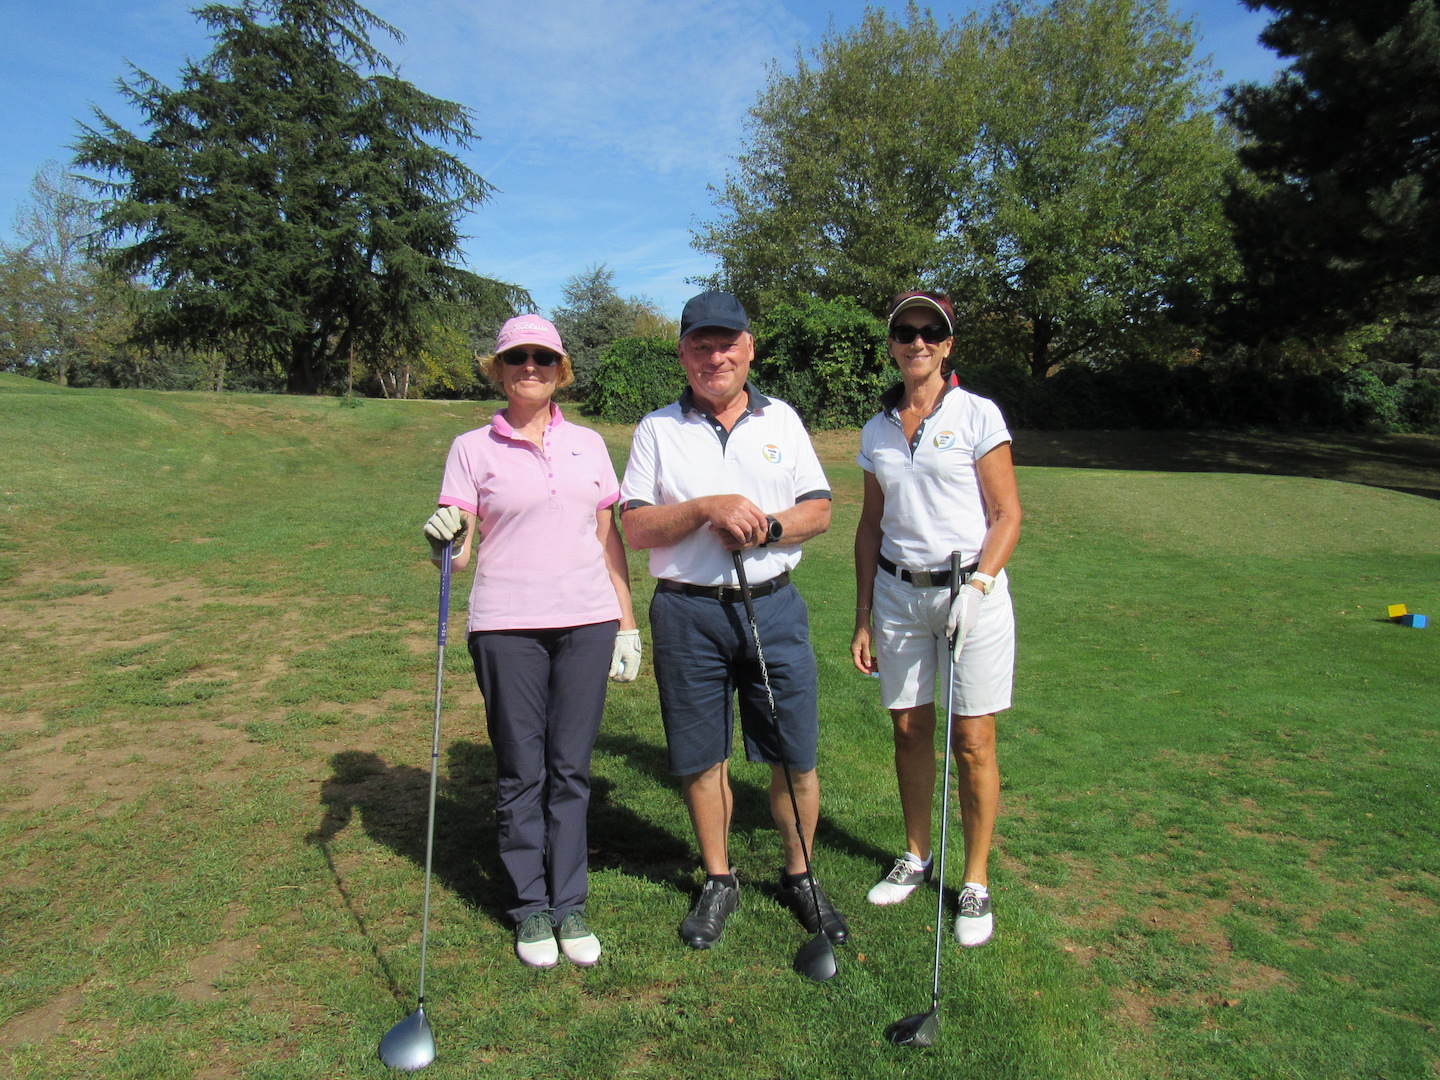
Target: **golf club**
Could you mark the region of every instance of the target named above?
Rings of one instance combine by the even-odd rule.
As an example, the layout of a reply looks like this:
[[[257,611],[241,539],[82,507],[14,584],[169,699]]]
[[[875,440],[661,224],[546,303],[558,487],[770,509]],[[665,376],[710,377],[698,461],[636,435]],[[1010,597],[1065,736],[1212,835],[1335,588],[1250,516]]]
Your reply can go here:
[[[931,1008],[926,1012],[909,1015],[890,1024],[884,1031],[885,1037],[895,1045],[925,1047],[934,1046],[939,1036],[940,978],[945,916],[944,901],[945,861],[948,833],[948,810],[952,745],[952,722],[954,699],[954,640],[949,638],[946,649],[946,670],[947,690],[944,722],[946,734],[945,741],[940,845],[937,858],[937,873],[938,877],[934,959]],[[950,558],[951,601],[958,592],[961,569],[961,554],[953,551]]]
[[[737,550],[732,553],[743,602],[756,651],[768,704],[770,717],[781,759],[781,764],[794,817],[796,833],[801,849],[810,894],[814,908],[818,933],[797,952],[792,966],[799,974],[821,983],[833,978],[838,970],[832,943],[825,932],[820,910],[816,883],[804,834],[799,807],[790,773],[790,767],[785,751],[777,711],[761,646],[760,637],[741,552]]]
[[[421,954],[417,1009],[390,1029],[382,1039],[379,1048],[380,1059],[391,1068],[406,1071],[415,1071],[427,1066],[436,1058],[433,1031],[425,1014],[425,981],[428,940],[428,917],[430,904],[440,733],[442,681],[449,601],[453,540],[442,551],[432,748],[426,844]]]

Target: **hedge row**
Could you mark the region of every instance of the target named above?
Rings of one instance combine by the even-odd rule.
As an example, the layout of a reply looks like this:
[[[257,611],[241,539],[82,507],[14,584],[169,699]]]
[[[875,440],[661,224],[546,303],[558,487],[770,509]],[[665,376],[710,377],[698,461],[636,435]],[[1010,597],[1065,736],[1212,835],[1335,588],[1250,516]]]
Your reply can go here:
[[[1015,364],[961,365],[958,370],[961,386],[998,402],[1011,426],[1021,429],[1171,429],[1272,427],[1440,433],[1440,371],[1379,363],[1329,375],[1285,373],[1242,366],[1221,368],[1196,363],[1174,366],[1150,360],[1136,360],[1099,367],[1071,364],[1049,379],[1037,380]],[[885,324],[847,300],[777,307],[756,327],[757,351],[752,375],[758,386],[792,404],[813,429],[859,427],[875,413],[880,392],[897,380],[885,346]],[[685,384],[673,339],[642,338],[618,340],[605,350],[593,373],[586,411],[603,420],[627,424],[676,399]]]

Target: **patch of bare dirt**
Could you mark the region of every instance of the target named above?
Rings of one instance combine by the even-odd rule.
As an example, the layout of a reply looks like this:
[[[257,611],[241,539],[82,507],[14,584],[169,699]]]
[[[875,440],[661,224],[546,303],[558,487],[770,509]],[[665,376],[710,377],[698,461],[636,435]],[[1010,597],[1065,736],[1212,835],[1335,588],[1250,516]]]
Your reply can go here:
[[[52,999],[12,1018],[0,1026],[0,1046],[12,1048],[27,1042],[39,1042],[56,1036],[65,1029],[69,1016],[80,1008],[83,1003],[83,994],[79,988],[71,988]]]
[[[1248,995],[1270,991],[1287,983],[1284,971],[1237,957],[1222,926],[1224,917],[1241,901],[1254,905],[1258,900],[1237,882],[1226,897],[1205,897],[1186,892],[1183,904],[1160,901],[1139,904],[1129,880],[1107,880],[1091,862],[1067,854],[1058,857],[1066,868],[1064,886],[1028,886],[1047,899],[1063,924],[1077,930],[1113,925],[1123,918],[1135,918],[1153,929],[1170,933],[1179,943],[1200,949],[1211,978],[1202,980],[1209,988],[1203,990],[1159,991],[1135,982],[1112,990],[1117,1011],[1124,1022],[1146,1031],[1152,1026],[1154,1009],[1187,1005],[1203,1009],[1234,1007]],[[1107,949],[1072,938],[1061,940],[1062,950],[1087,969],[1107,953]],[[1076,907],[1076,897],[1086,897],[1083,907]],[[1025,875],[1022,867],[1016,867],[1022,879]]]
[[[13,784],[25,792],[8,803],[11,810],[32,811],[80,803],[94,807],[95,816],[108,816],[147,792],[158,779],[177,774],[196,775],[212,785],[241,777],[243,761],[256,751],[239,731],[212,724],[188,726],[184,734],[166,743],[120,741],[108,747],[93,738],[93,732],[67,732],[57,736],[36,739],[10,752],[4,760]]]

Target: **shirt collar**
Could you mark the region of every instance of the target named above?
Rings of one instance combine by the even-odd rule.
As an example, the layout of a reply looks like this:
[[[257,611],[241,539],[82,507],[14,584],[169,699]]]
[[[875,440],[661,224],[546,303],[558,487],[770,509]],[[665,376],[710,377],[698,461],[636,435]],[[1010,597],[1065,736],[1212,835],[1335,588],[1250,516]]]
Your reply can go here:
[[[771,401],[747,380],[744,386],[747,396],[747,412],[752,413],[769,405]],[[695,412],[706,416],[710,415],[696,399],[691,388],[687,386],[677,401],[683,415],[690,412]]]
[[[500,435],[506,438],[513,439],[517,437],[503,409],[494,414],[492,421],[492,428]],[[552,401],[550,405],[551,414],[546,426],[547,432],[558,427],[566,422],[559,405]]]
[[[884,412],[894,414],[904,397],[904,382],[895,385],[881,394],[880,404]],[[951,390],[958,387],[958,381],[953,374],[946,376],[942,393],[936,407]]]

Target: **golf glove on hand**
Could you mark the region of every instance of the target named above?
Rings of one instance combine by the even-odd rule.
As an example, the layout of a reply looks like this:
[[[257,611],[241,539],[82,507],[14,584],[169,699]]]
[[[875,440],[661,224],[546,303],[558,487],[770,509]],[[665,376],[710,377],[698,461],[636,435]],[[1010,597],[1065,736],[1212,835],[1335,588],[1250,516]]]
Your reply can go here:
[[[640,634],[638,630],[620,630],[617,634],[613,650],[609,676],[612,680],[625,682],[634,681],[638,674],[642,655]]]
[[[452,555],[458,553],[463,543],[467,526],[460,510],[452,505],[439,508],[427,521],[424,526],[424,533],[430,545],[433,558],[440,559],[447,543],[453,544]]]
[[[981,605],[984,599],[984,593],[966,583],[959,589],[950,607],[946,628],[947,634],[951,639],[953,646],[953,659],[958,661],[965,638],[969,635],[978,621]]]

